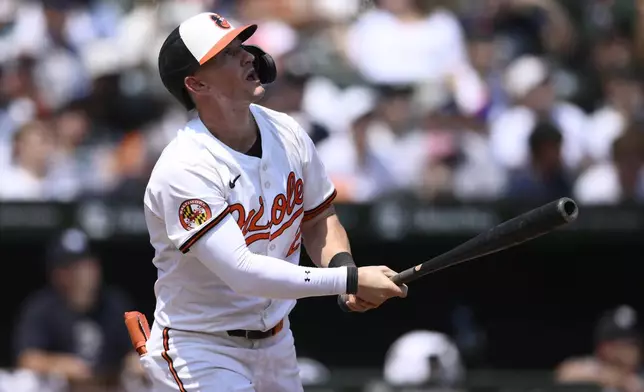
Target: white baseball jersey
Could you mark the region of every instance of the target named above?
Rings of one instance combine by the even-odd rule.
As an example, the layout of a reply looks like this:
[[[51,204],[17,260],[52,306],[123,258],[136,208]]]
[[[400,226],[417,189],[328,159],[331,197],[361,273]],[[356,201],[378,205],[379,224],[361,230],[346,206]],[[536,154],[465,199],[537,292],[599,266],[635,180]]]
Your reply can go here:
[[[290,116],[253,104],[250,109],[258,124],[261,136],[262,158],[251,156],[232,150],[212,135],[198,118],[189,122],[165,148],[153,170],[144,198],[146,220],[155,255],[153,262],[158,269],[158,279],[155,285],[157,301],[154,321],[165,327],[189,331],[216,332],[234,329],[265,330],[274,326],[295,307],[295,300],[270,299],[238,294],[191,253],[190,248],[229,215],[236,220],[251,253],[269,256],[299,264],[301,237],[300,227],[302,222],[315,216],[329,206],[337,192],[328,178],[309,135]]]

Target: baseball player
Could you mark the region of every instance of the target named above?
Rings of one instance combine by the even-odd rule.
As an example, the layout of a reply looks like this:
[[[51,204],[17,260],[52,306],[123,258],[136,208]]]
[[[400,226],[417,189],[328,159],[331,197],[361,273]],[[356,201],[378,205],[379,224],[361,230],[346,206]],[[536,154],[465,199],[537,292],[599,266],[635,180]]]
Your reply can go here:
[[[390,297],[406,297],[406,287],[393,284],[389,278],[396,273],[385,266],[356,267],[351,257],[347,235],[334,213],[332,202],[337,192],[327,177],[310,138],[290,116],[255,104],[264,94],[263,84],[272,82],[277,74],[270,56],[257,47],[242,45],[257,29],[256,24],[237,28],[215,13],[201,13],[183,22],[166,39],[159,53],[160,76],[168,91],[189,110],[195,109],[198,115],[186,124],[164,150],[154,168],[144,198],[146,220],[158,273],[155,291],[157,302],[154,322],[141,361],[157,391],[232,391],[281,392],[302,391],[293,338],[289,326],[288,316],[298,298],[350,294],[346,304],[352,311],[363,311],[377,307]],[[317,268],[299,266],[300,251],[303,244]]]

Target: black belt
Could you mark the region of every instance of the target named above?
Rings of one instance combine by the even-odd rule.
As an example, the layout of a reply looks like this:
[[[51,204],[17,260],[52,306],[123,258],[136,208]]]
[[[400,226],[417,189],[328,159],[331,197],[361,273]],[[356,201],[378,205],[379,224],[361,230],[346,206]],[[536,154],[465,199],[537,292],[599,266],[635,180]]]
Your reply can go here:
[[[228,335],[236,337],[242,337],[253,340],[258,340],[268,338],[276,335],[283,329],[284,323],[284,319],[277,324],[277,325],[270,329],[266,331],[246,330],[231,330],[227,331]]]

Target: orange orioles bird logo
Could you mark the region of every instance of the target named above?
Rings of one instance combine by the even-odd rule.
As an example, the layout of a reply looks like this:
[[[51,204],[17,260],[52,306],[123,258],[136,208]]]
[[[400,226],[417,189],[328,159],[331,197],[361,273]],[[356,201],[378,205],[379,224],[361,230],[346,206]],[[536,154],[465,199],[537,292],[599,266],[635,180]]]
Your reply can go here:
[[[223,29],[229,29],[231,26],[227,20],[223,17],[218,14],[214,13],[211,15],[211,19],[216,23],[216,25]]]

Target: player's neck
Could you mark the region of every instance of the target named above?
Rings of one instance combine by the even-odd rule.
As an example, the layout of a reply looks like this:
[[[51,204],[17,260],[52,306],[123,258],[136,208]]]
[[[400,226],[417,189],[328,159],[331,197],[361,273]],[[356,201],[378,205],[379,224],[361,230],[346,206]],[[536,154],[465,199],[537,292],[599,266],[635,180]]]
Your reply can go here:
[[[240,152],[246,152],[252,146],[256,139],[257,135],[257,127],[248,105],[228,109],[224,111],[219,108],[212,110],[205,110],[199,113],[199,117],[205,126],[216,138],[229,147]]]

